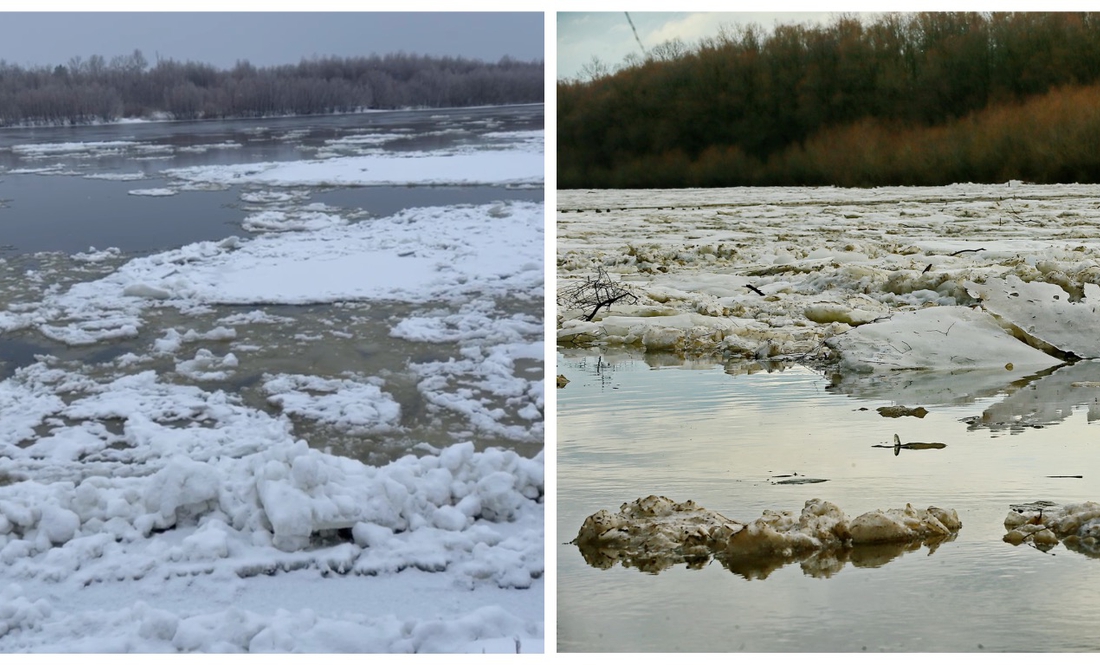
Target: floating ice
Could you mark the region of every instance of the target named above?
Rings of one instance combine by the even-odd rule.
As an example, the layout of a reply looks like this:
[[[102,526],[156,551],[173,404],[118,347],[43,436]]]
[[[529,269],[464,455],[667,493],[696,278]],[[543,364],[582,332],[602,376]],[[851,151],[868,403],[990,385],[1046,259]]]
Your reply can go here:
[[[933,307],[894,315],[890,320],[864,325],[827,340],[827,344],[839,353],[841,367],[861,372],[907,369],[984,368],[1000,366],[1009,370],[1016,368],[1036,370],[1061,364],[1060,360],[1033,348],[1011,336],[987,313],[962,307]]]
[[[95,173],[82,176],[87,179],[93,179],[115,181],[132,181],[145,179],[147,176],[142,172],[132,172],[128,173]]]
[[[224,381],[234,372],[239,363],[237,357],[232,353],[228,353],[223,357],[219,357],[206,349],[199,349],[193,359],[176,363],[176,372],[183,376],[196,381]]]
[[[1060,542],[1068,549],[1100,559],[1100,503],[1092,502],[1058,505],[1047,502],[1036,502],[1012,507],[1003,523],[1007,532],[1002,540],[1014,545],[1029,543],[1044,551],[1051,549]]]
[[[31,158],[54,157],[60,155],[87,155],[116,154],[125,149],[139,145],[137,141],[120,140],[116,141],[47,143],[24,144],[16,145],[11,148],[13,153]]]
[[[544,163],[542,151],[526,150],[484,150],[465,154],[444,153],[386,154],[345,157],[308,161],[256,163],[246,165],[206,166],[167,170],[163,175],[180,180],[198,182],[215,182],[221,184],[258,184],[268,186],[343,186],[366,185],[484,185],[539,184],[543,183]]]
[[[970,429],[988,428],[993,431],[1019,432],[1029,428],[1051,426],[1064,421],[1072,416],[1079,405],[1085,405],[1087,409],[1086,419],[1090,423],[1100,419],[1100,361],[1088,360],[1062,366],[1051,373],[1034,379],[1023,389],[1009,390],[1002,400],[988,406],[979,416],[967,420]]]
[[[387,393],[382,392],[379,386],[380,382],[365,382],[348,379],[325,379],[313,376],[280,374],[266,377],[262,388],[268,396],[268,402],[280,408],[284,413],[334,426],[353,434],[391,429],[400,425],[400,405]]]
[[[269,210],[248,214],[241,224],[244,229],[251,232],[282,231],[306,231],[322,229],[327,227],[345,224],[345,220],[336,215],[310,211],[288,212],[273,210]]]
[[[140,189],[130,190],[128,193],[133,196],[163,197],[172,196],[178,193],[178,190],[169,188],[150,188],[146,189]]]
[[[954,538],[962,524],[954,510],[937,508],[876,510],[850,519],[835,505],[818,499],[808,500],[800,513],[766,511],[762,517],[747,524],[739,523],[689,501],[678,504],[665,497],[651,496],[624,504],[615,515],[603,509],[587,518],[573,542],[591,565],[607,569],[618,562],[654,573],[682,562],[697,568],[715,557],[733,571],[751,578],[764,578],[773,570],[793,561],[801,561],[808,574],[829,576],[850,560],[863,563],[870,559],[884,562],[924,543],[934,550],[939,543]],[[862,559],[858,549],[875,548]]]
[[[142,324],[141,311],[153,300],[184,306],[207,304],[306,304],[347,300],[392,299],[420,302],[474,295],[481,297],[528,295],[542,297],[543,205],[513,201],[494,214],[499,205],[409,209],[388,218],[369,220],[312,232],[292,232],[242,241],[235,237],[218,242],[202,242],[132,260],[104,279],[75,285],[66,292],[46,295],[38,317],[60,322],[39,325],[39,329],[50,338],[74,345],[135,336]]]
[[[1025,282],[1012,274],[1003,279],[989,278],[985,284],[966,283],[967,288],[982,299],[983,307],[1010,323],[1041,345],[1046,345],[1063,352],[1086,358],[1100,357],[1100,338],[1094,332],[1100,325],[1100,287],[1090,283],[1079,285],[1066,284],[1064,278],[1059,283]]]
[[[514,302],[535,303],[543,299],[543,205],[513,202],[407,210],[390,218],[369,220],[302,203],[309,192],[285,186],[335,178],[338,182],[464,183],[542,185],[541,131],[536,136],[498,137],[491,151],[458,145],[451,155],[415,152],[384,161],[377,155],[335,161],[216,167],[158,190],[133,190],[136,195],[229,187],[238,170],[274,180],[241,195],[245,226],[266,236],[195,244],[127,261],[115,250],[80,253],[74,275],[48,270],[27,274],[29,288],[0,308],[0,331],[33,329],[69,345],[137,337],[144,348],[82,365],[41,355],[0,384],[0,651],[296,651],[523,652],[542,649],[544,557],[544,459],[471,441],[475,432],[542,444],[542,317],[512,314]],[[251,327],[236,344],[239,326],[273,326],[276,333],[318,339],[355,335],[367,309],[405,313],[370,325],[389,326],[395,336],[457,346],[453,358],[430,351],[420,361],[397,359],[403,380],[414,379],[426,412],[446,409],[466,415],[470,427],[452,427],[453,446],[414,445],[413,453],[379,467],[329,453],[325,434],[309,445],[294,431],[364,434],[401,429],[401,410],[385,379],[360,375],[314,376],[290,373],[258,375],[254,357],[272,351]],[[132,143],[128,145],[61,145],[36,153],[74,160],[121,154],[130,159],[162,158],[170,153],[241,147],[223,144],[175,148]],[[288,329],[296,320],[254,306],[333,302],[332,330],[324,317],[301,330]],[[231,314],[210,304],[254,305]],[[348,300],[403,300],[410,304],[352,303]],[[58,164],[35,171],[52,174],[72,172]],[[127,181],[135,174],[92,174]]]

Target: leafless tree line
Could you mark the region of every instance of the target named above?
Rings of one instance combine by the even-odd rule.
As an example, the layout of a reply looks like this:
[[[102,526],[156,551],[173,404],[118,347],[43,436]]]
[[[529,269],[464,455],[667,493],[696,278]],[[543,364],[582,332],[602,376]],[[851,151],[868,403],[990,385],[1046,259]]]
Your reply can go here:
[[[845,140],[831,140],[838,147],[870,145],[870,141],[850,141],[862,126],[887,134],[928,131],[913,142],[920,147],[936,137],[933,128],[951,128],[987,113],[986,124],[1017,114],[1024,134],[1006,134],[984,150],[990,163],[1035,160],[1018,147],[1020,137],[1033,133],[1020,113],[1023,106],[1045,95],[1100,84],[1100,12],[919,12],[836,16],[829,25],[783,24],[768,31],[755,24],[727,26],[718,36],[691,45],[675,40],[654,47],[643,57],[631,55],[617,68],[593,58],[575,79],[559,80],[557,92],[559,186],[563,188],[616,187],[673,187],[802,184],[927,184],[952,177],[975,178],[964,166],[949,175],[937,155],[920,174],[897,177],[883,172],[839,177],[809,160],[786,158],[846,130]],[[1099,159],[1084,167],[1091,183],[1100,171]],[[1054,179],[1079,177],[1079,168],[1067,174],[1046,176]],[[1034,170],[1009,177],[1043,178]],[[824,157],[835,165],[845,161],[834,153]],[[1003,178],[1002,169],[992,168],[988,177]],[[1096,138],[1087,143],[1095,155]],[[698,176],[686,176],[692,165]]]
[[[220,70],[208,64],[161,59],[151,66],[139,49],[130,54],[106,60],[103,56],[73,57],[64,65],[24,68],[0,60],[0,126],[28,124],[82,124],[166,113],[177,119],[188,119],[323,114],[369,109],[491,105],[543,102],[543,63],[517,61],[506,57],[495,63],[459,58],[422,56],[402,53],[356,58],[327,57],[303,60],[297,65],[258,67],[241,60],[230,70]]]

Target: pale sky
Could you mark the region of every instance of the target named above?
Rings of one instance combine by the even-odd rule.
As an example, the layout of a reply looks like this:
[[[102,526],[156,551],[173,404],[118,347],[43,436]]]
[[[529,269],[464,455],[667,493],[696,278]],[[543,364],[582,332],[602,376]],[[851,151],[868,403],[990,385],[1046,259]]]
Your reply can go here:
[[[248,60],[255,66],[296,64],[304,57],[335,55],[349,57],[399,52],[438,56],[457,56],[495,62],[505,55],[524,61],[544,58],[543,12],[517,13],[414,13],[237,12],[227,13],[127,12],[4,12],[0,12],[0,59],[20,66],[66,64],[72,56],[102,55],[109,62],[113,56],[130,54],[138,48],[152,65],[158,52],[162,58],[207,63],[219,68],[230,68],[239,60]],[[0,0],[0,8],[6,10],[14,5]]]
[[[587,13],[565,12],[557,14],[557,79],[576,78],[582,67],[595,56],[612,69],[618,66],[628,54],[633,53],[641,57],[642,52],[624,13],[623,11]],[[756,23],[769,31],[775,24],[808,23],[829,24],[836,14],[831,12],[630,12],[630,17],[646,50],[677,37],[691,48],[700,38],[716,36],[723,25]]]

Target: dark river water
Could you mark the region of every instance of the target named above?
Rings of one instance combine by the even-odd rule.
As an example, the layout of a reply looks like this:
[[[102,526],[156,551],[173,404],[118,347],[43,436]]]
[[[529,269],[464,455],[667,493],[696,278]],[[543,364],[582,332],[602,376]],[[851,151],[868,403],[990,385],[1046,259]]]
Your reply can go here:
[[[0,129],[0,257],[45,251],[77,252],[114,247],[128,253],[147,253],[198,241],[252,235],[239,226],[245,215],[239,185],[220,190],[181,191],[171,196],[130,195],[130,191],[163,188],[170,184],[160,173],[168,169],[211,165],[315,159],[321,150],[351,136],[376,135],[385,151],[434,150],[493,141],[489,133],[541,130],[544,117],[541,106],[385,112],[317,117],[191,122],[160,122],[80,127]],[[500,200],[543,201],[543,188],[386,186],[310,189],[309,201],[374,217],[386,217],[408,207],[479,204]],[[96,149],[64,148],[64,144],[119,144]],[[50,145],[49,151],[35,151],[25,146]]]

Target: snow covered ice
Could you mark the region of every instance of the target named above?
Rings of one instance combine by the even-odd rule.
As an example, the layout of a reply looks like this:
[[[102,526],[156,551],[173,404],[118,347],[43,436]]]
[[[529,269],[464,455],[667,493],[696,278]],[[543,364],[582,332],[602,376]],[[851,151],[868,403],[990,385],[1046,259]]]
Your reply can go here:
[[[582,346],[632,345],[653,352],[789,361],[840,368],[849,391],[882,391],[884,382],[929,395],[950,384],[988,394],[1070,360],[1100,356],[1093,330],[1099,325],[1100,188],[1093,185],[1031,185],[1015,181],[997,185],[958,184],[944,187],[822,188],[740,188],[707,190],[561,191],[558,200],[558,343]],[[599,310],[591,321],[584,320],[588,311],[559,294],[593,276],[600,268],[638,299]],[[903,381],[890,378],[894,370],[911,370]]]
[[[411,208],[383,218],[359,218],[307,203],[309,186],[424,184],[542,186],[542,134],[496,132],[486,148],[386,156],[374,140],[350,141],[334,157],[307,161],[190,168],[166,174],[170,187],[131,190],[134,196],[166,196],[193,186],[243,184],[244,226],[259,236],[200,242],[136,258],[96,248],[64,260],[44,256],[38,278],[4,265],[0,342],[39,338],[64,352],[39,356],[3,373],[0,393],[0,651],[257,652],[537,652],[543,650],[544,499],[543,428],[543,205],[521,201]],[[418,436],[408,418],[436,424],[436,439],[385,452],[376,464],[343,453],[345,442]],[[133,141],[18,146],[22,155],[42,159],[140,153]],[[305,350],[324,346],[342,353],[311,363]],[[79,351],[112,346],[119,352],[79,356]]]

